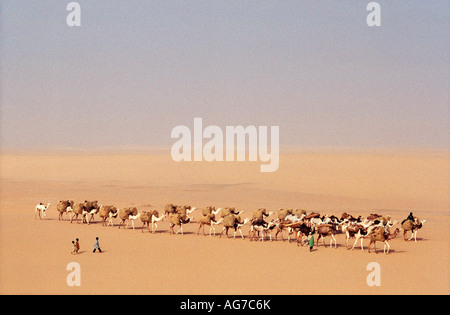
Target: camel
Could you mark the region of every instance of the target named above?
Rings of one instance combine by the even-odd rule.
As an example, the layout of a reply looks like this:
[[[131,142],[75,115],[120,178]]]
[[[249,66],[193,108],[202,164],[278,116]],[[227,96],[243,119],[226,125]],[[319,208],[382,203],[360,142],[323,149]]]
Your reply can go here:
[[[365,224],[359,223],[348,222],[348,224],[343,225],[342,231],[347,234],[346,235],[346,246],[347,250],[353,250],[359,239],[361,239],[361,248],[364,252],[363,243],[363,239],[371,232],[374,227],[369,223]],[[348,243],[350,238],[355,238],[355,241],[351,249],[349,248]]]
[[[284,224],[284,227],[286,227],[290,229],[290,233],[297,231],[296,235],[297,241],[297,246],[300,246],[304,236],[308,236],[310,232],[314,234],[315,232],[315,227],[307,222],[306,223],[302,221],[298,220],[300,221],[291,222],[293,223]],[[290,242],[290,237],[289,240]]]
[[[160,217],[158,217],[158,213],[156,210],[156,214],[152,214],[152,220],[151,218],[152,226],[152,233],[155,233],[158,227],[157,224],[157,222],[165,220],[166,214],[164,214]]]
[[[275,212],[271,211],[268,214],[267,211],[265,208],[261,208],[253,211],[253,216],[252,218],[254,219],[259,218],[257,219],[262,219],[271,215]]]
[[[375,253],[377,253],[376,248],[376,242],[379,241],[384,243],[384,247],[383,252],[388,255],[390,248],[390,246],[388,242],[396,237],[400,230],[397,227],[393,234],[386,234],[384,228],[378,227],[371,231],[369,235],[370,242],[368,247],[368,251],[370,254],[370,247],[373,242],[374,246]],[[386,249],[387,247],[387,251],[386,253]]]
[[[214,214],[212,215],[217,215],[222,209],[223,208],[218,208],[216,211],[214,206],[208,206],[206,207],[202,210],[202,215],[206,216],[207,215]]]
[[[169,216],[170,216],[170,214],[176,213],[177,206],[176,206],[172,204],[166,204],[165,207],[165,214]]]
[[[147,225],[147,229],[150,231],[149,225],[152,224],[152,233],[156,233],[155,232],[154,226],[155,224],[157,229],[156,221],[157,222],[164,219],[166,215],[166,212],[160,219],[159,216],[159,212],[156,210],[153,210],[149,211],[143,211],[141,216],[140,217],[142,224],[141,232],[144,232],[144,226]]]
[[[98,206],[94,207],[89,211],[87,211],[86,216],[89,215],[90,215],[90,218],[87,219],[87,223],[89,224],[89,222],[93,222],[94,220],[94,214],[100,213],[99,212],[99,211],[102,205],[96,205]]]
[[[413,218],[415,219],[414,223],[410,220],[406,220],[402,222],[401,226],[403,230],[403,237],[405,241],[409,241],[410,240],[414,237],[415,242],[417,242],[417,238],[416,238],[418,230],[421,229],[426,220],[419,220],[418,216]],[[406,237],[407,231],[411,231],[411,237],[407,240]]]
[[[278,212],[278,218],[280,221],[280,222],[284,220],[285,220],[286,216],[291,215],[292,215],[293,211],[293,209],[279,209]]]
[[[108,225],[107,223],[106,227],[110,225],[110,223],[113,228],[113,218],[116,218],[118,216],[119,212],[116,208],[116,210],[114,213],[113,211],[109,212],[108,217],[109,215]]]
[[[39,219],[45,219],[46,213],[46,211],[50,205],[50,203],[49,203],[45,206],[44,204],[40,203],[35,207],[35,215],[34,219],[36,219],[37,214],[39,217]],[[42,212],[42,217],[41,215]]]
[[[61,200],[57,205],[57,210],[59,213],[58,221],[59,220],[63,220],[63,214],[67,213],[67,210],[69,206],[72,210],[75,202],[72,200]]]
[[[215,237],[216,233],[215,226],[221,224],[222,224],[222,223],[224,219],[222,218],[220,218],[220,219],[214,222],[215,221],[211,221],[210,229],[214,230],[213,231],[213,234]]]
[[[86,209],[84,203],[76,203],[73,207],[73,214],[71,218],[70,223],[72,223],[74,216],[78,225],[79,224],[78,220],[78,216],[81,215],[85,216],[83,214],[83,213],[85,210]],[[82,222],[83,223],[84,219]]]
[[[78,203],[73,206],[73,214],[71,218],[71,224],[74,217],[75,215],[76,219],[76,222],[79,223],[78,220],[78,216],[82,214],[82,223],[86,223],[89,224],[89,220],[86,220],[86,215],[92,213],[92,219],[93,217],[93,213],[97,213],[98,211],[98,205],[97,201],[88,201],[86,199],[84,203]]]
[[[253,216],[253,217],[251,220],[251,224],[248,237],[251,241],[254,237],[254,233],[258,233],[258,237],[259,239],[260,232],[263,230],[260,228],[251,228],[254,226],[261,226],[265,228],[267,228],[268,224],[262,217],[257,217]]]
[[[211,224],[212,222],[216,222],[215,217],[215,215],[211,213],[211,214],[206,215],[202,215],[199,221],[199,227],[197,233],[198,236],[200,231],[200,230],[203,226],[203,233],[205,237],[206,235],[204,229],[205,225],[206,225],[210,226],[210,230],[209,234],[211,237],[212,227],[211,229]]]
[[[141,213],[139,213],[135,215],[131,214],[130,214],[128,219],[127,224],[125,227],[125,229],[128,229],[129,222],[131,221],[133,230],[135,230],[135,228],[134,221],[140,217],[141,215]]]
[[[121,220],[119,223],[119,230],[122,225],[125,229],[125,222],[130,219],[130,215],[132,215],[134,216],[138,214],[138,211],[136,207],[130,207],[128,208],[120,209],[118,215]]]
[[[349,214],[345,212],[343,213],[342,214],[340,219],[342,222],[345,218],[346,219],[351,222],[362,222],[363,218],[361,215],[356,218],[350,214]]]
[[[99,209],[98,208],[94,208],[90,210],[84,209],[82,213],[83,217],[83,223],[87,223],[89,225],[94,219],[94,214],[98,213],[99,211]],[[90,218],[87,216],[90,215]]]
[[[254,224],[251,225],[249,236],[250,241],[254,240],[252,239],[257,239],[256,236],[256,232],[258,232],[258,234],[261,234],[261,241],[264,241],[264,237],[268,235],[270,239],[270,241],[272,241],[271,232],[278,224],[279,226],[279,220],[277,223],[274,219],[267,224],[267,226]]]
[[[66,216],[70,214],[70,216],[73,216],[73,208],[70,206],[69,205],[66,209],[66,213],[65,211]]]
[[[294,221],[287,219],[291,216],[287,215],[284,220],[280,220],[280,221],[275,234],[275,240],[277,240],[277,236],[280,232],[281,234],[282,240],[284,241],[283,231],[286,227],[288,230],[288,240],[290,243],[291,239],[290,237],[294,230],[290,225],[291,224],[295,223],[293,222],[298,222],[299,220]]]
[[[303,245],[303,246],[307,243],[303,243],[303,241],[305,237],[307,238],[310,233],[313,234],[315,234],[315,229],[316,229],[314,225],[308,225],[304,223],[296,223],[298,224],[294,224],[292,227],[294,231],[297,231],[296,240],[297,238],[297,247],[300,247],[298,246]]]
[[[251,220],[250,218],[245,218],[244,221],[241,221],[239,217],[238,218],[235,223],[235,229],[234,233],[233,238],[235,238],[237,230],[239,230],[240,234],[242,239],[244,239],[244,237],[241,228]]]
[[[336,226],[331,224],[323,224],[316,227],[317,229],[318,236],[317,241],[317,248],[319,245],[319,240],[322,239],[324,247],[325,246],[326,247],[324,238],[329,235],[331,238],[330,243],[330,247],[332,247],[333,239],[335,243],[335,248],[337,248],[337,242],[335,237],[333,236],[336,234],[337,230],[336,231]]]
[[[226,231],[226,235],[229,239],[228,231],[230,228],[234,228],[236,233],[236,230],[238,226],[238,224],[242,224],[243,226],[243,221],[241,221],[240,214],[244,211],[241,211],[236,214],[232,213],[234,212],[234,208],[232,208],[232,210],[225,216],[223,218],[222,224],[223,228],[221,232],[220,237],[220,239],[224,231]],[[224,209],[221,214],[222,215],[226,214],[228,208],[224,208]]]
[[[103,226],[109,226],[110,222],[113,226],[112,218],[113,218],[117,217],[118,213],[118,211],[116,207],[112,206],[105,206],[101,205],[98,212],[100,217],[102,220],[102,226]],[[106,223],[106,221],[109,217],[109,220],[108,225]]]
[[[177,234],[181,231],[181,235],[183,235],[183,232],[182,225],[190,222],[192,218],[188,217],[184,218],[183,217],[181,214],[177,213],[170,213],[169,216],[170,227],[169,230],[170,234]],[[175,226],[179,224],[180,228],[176,233],[174,231],[174,226]]]

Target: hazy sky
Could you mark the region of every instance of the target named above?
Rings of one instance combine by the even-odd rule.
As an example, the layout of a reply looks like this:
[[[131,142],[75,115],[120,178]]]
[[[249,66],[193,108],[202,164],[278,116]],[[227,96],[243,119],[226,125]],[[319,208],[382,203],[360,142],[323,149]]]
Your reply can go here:
[[[204,125],[257,125],[280,126],[280,145],[304,147],[449,148],[449,92],[450,88],[449,1],[377,1],[381,6],[381,27],[369,27],[366,23],[368,1],[263,1],[196,1],[145,1],[81,0],[81,27],[69,27],[66,23],[68,0],[5,1],[1,2],[1,132],[0,145],[4,148],[33,148],[53,146],[91,148],[111,146],[151,146],[172,145],[171,130],[177,125],[193,126],[193,117],[202,117]]]

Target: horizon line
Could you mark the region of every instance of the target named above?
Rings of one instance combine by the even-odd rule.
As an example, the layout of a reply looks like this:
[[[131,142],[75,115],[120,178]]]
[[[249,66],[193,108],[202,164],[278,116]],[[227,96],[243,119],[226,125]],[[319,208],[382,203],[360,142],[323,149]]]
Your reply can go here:
[[[0,147],[0,155],[29,154],[116,154],[140,154],[147,153],[170,154],[172,145],[146,146],[125,146],[120,146],[79,147],[69,146],[50,146],[28,147]],[[315,152],[320,153],[370,153],[444,153],[450,154],[450,148],[428,147],[386,147],[370,146],[365,147],[347,146],[307,146],[279,145],[280,154],[305,153]]]

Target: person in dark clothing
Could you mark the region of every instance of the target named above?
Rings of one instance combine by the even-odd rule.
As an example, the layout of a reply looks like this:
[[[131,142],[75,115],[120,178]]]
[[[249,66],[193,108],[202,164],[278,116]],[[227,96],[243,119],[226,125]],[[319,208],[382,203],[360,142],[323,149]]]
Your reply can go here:
[[[413,222],[414,224],[415,220],[415,219],[412,212],[410,212],[410,213],[406,219],[404,220],[403,220],[401,224],[402,224],[406,221],[409,220]]]
[[[96,236],[96,242],[95,240],[94,248],[93,252],[96,253],[94,252],[98,249],[101,254],[102,251],[99,246],[98,236],[97,238]]]

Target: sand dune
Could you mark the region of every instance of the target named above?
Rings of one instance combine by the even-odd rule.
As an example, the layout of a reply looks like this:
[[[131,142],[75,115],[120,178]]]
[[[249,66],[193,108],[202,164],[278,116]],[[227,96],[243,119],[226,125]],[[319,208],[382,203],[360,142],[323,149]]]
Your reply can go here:
[[[443,294],[449,294],[449,220],[450,190],[448,153],[338,152],[305,152],[281,154],[279,171],[272,173],[259,173],[259,163],[241,162],[237,163],[175,162],[167,154],[5,154],[1,155],[0,268],[0,294],[108,294],[119,293],[142,294]],[[77,201],[94,200],[119,207],[136,206],[140,210],[163,209],[165,203],[190,204],[199,208],[209,205],[234,206],[249,215],[253,209],[265,207],[271,210],[282,208],[304,208],[310,211],[340,215],[343,211],[365,215],[376,212],[390,215],[401,222],[411,211],[428,221],[418,235],[418,242],[404,242],[401,236],[391,242],[391,253],[385,256],[379,243],[379,254],[369,254],[358,249],[346,251],[344,235],[338,235],[338,249],[319,247],[314,253],[286,241],[262,242],[197,235],[197,222],[184,226],[185,235],[168,235],[168,220],[161,223],[157,234],[141,233],[139,222],[135,231],[101,226],[98,221],[90,225],[57,221],[56,203],[64,198]],[[72,261],[79,262],[82,268],[81,287],[70,287],[66,285],[67,264]],[[381,267],[381,287],[369,287],[366,282],[368,262],[378,262]],[[51,202],[46,220],[34,220],[34,207],[39,202]],[[81,240],[81,254],[70,255],[72,240],[77,237]],[[93,255],[92,250],[97,235],[104,253]],[[243,234],[249,233],[246,225]],[[194,212],[197,220],[200,212]]]

